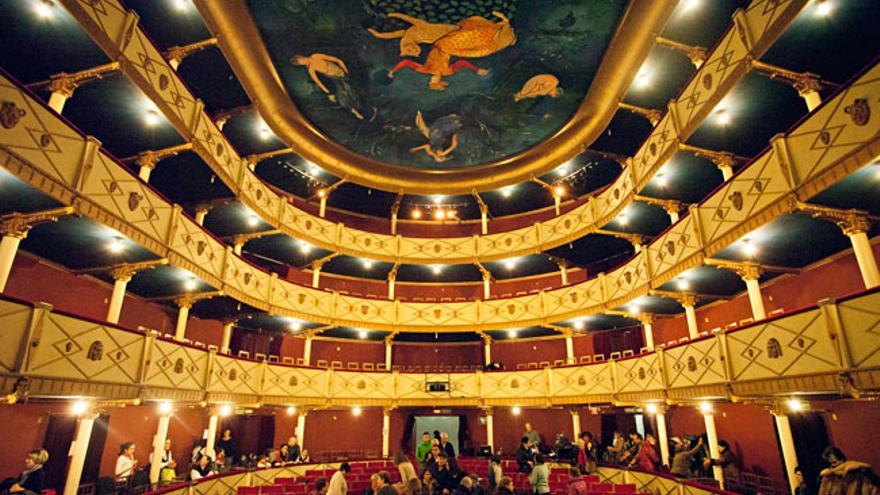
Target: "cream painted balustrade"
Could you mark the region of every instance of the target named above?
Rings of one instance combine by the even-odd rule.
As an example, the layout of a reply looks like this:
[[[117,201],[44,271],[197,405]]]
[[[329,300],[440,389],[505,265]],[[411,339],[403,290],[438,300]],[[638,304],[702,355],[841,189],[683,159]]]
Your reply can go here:
[[[156,336],[52,311],[50,306],[0,299],[0,388],[0,393],[40,396],[83,396],[114,400],[159,399],[192,402],[316,406],[422,406],[455,405],[481,407],[512,405],[537,406],[595,403],[633,404],[662,400],[683,402],[704,398],[728,398],[812,392],[837,393],[876,388],[880,380],[880,335],[872,331],[880,322],[880,290],[875,289],[837,302],[824,301],[817,306],[732,331],[636,357],[600,363],[525,371],[428,374],[390,372],[358,372],[293,366],[231,357]],[[437,393],[425,391],[426,381],[449,381],[449,392]]]
[[[612,220],[635,196],[674,154],[718,103],[752,68],[752,61],[761,57],[783,33],[807,2],[803,0],[756,0],[735,15],[733,23],[656,126],[642,148],[625,163],[621,174],[610,187],[568,212],[552,219],[510,231],[470,237],[420,238],[381,234],[359,230],[312,215],[298,208],[257,177],[207,114],[201,101],[193,95],[170,64],[141,28],[138,17],[116,0],[61,0],[62,4],[84,28],[111,60],[118,61],[122,72],[148,96],[193,149],[242,202],[262,218],[283,232],[322,248],[353,256],[399,263],[420,264],[469,264],[475,260],[488,261],[526,255],[556,247],[584,236]]]
[[[880,119],[871,116],[872,95],[880,94],[880,65],[874,65],[787,134],[774,137],[773,145],[672,226],[621,267],[580,283],[521,297],[461,302],[428,303],[393,301],[355,297],[295,284],[270,274],[244,260],[181,211],[113,160],[93,138],[85,137],[13,82],[0,76],[0,96],[8,105],[24,111],[19,120],[0,130],[0,164],[17,177],[64,204],[74,205],[78,213],[110,226],[174,265],[188,270],[230,297],[272,313],[325,324],[384,330],[433,331],[439,326],[452,333],[549,324],[619,307],[657,287],[723,249],[752,230],[785,213],[799,210],[799,201],[808,198],[880,156]]]

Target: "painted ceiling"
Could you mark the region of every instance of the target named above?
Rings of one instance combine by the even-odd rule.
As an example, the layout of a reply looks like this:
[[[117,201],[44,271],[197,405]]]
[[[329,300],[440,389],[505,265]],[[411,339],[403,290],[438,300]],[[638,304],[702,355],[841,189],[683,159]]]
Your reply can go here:
[[[299,111],[328,137],[360,154],[393,164],[422,168],[449,168],[473,166],[517,154],[546,139],[566,123],[583,100],[627,4],[623,1],[573,0],[552,3],[538,0],[484,0],[472,2],[437,0],[413,2],[402,0],[249,0],[252,14],[287,91]]]

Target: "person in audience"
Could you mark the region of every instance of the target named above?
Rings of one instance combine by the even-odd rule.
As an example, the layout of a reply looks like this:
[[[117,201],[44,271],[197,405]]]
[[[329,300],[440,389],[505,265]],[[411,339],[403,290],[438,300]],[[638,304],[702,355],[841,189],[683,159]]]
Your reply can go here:
[[[598,458],[598,446],[594,443],[592,433],[586,431],[579,434],[578,445],[578,457],[577,464],[583,473],[589,474],[595,471]]]
[[[347,473],[351,472],[351,467],[349,463],[343,462],[331,478],[329,486],[327,491],[327,495],[346,495],[348,488],[346,478]]]
[[[487,495],[482,485],[478,476],[474,473],[466,474],[466,477],[469,477],[472,481],[471,495]]]
[[[192,481],[197,481],[211,475],[217,474],[213,466],[211,458],[207,455],[203,455],[192,468],[190,475]]]
[[[501,478],[499,482],[497,492],[496,490],[496,495],[514,495],[513,482],[511,478],[506,476]]]
[[[428,432],[424,432],[422,436],[422,442],[417,446],[416,453],[416,459],[420,466],[420,469],[424,469],[425,465],[425,460],[427,455],[431,450],[432,446],[431,437]]]
[[[716,459],[708,458],[704,460],[704,467],[716,466],[720,466],[725,480],[738,481],[740,476],[740,471],[738,465],[738,461],[735,455],[731,450],[728,442],[721,439],[718,443],[719,458]]]
[[[528,436],[523,436],[516,452],[516,459],[520,473],[530,473],[532,470],[534,455]]]
[[[703,441],[701,436],[694,447],[691,449],[692,442],[686,438],[682,439],[676,437],[672,437],[674,454],[670,471],[673,475],[687,478],[692,476],[691,464],[694,457],[703,447]]]
[[[287,463],[288,462],[294,462],[290,458],[290,452],[288,444],[282,444],[278,450],[280,461]]]
[[[454,491],[457,486],[457,477],[450,467],[447,456],[442,451],[437,456],[435,465],[432,471],[432,476],[436,481],[435,494],[444,495],[449,495]]]
[[[171,448],[171,439],[166,439],[163,446],[163,450],[159,465],[159,478],[161,482],[166,483],[172,482],[176,476],[176,463],[173,458]]]
[[[115,478],[119,481],[123,481],[127,480],[133,475],[137,468],[138,462],[134,457],[136,445],[132,442],[126,442],[120,445],[120,453],[117,459],[115,467]]]
[[[567,487],[567,495],[588,495],[589,491],[588,485],[578,466],[571,466],[569,470],[569,479]]]
[[[621,461],[621,456],[625,453],[626,443],[624,436],[618,429],[613,432],[613,438],[612,443],[606,450],[606,457],[608,463],[617,464]]]
[[[794,469],[794,480],[795,486],[794,491],[794,495],[808,495],[810,491],[804,477],[804,474],[800,466],[796,466]]]
[[[411,462],[403,452],[399,451],[394,454],[393,461],[398,468],[401,481],[405,488],[410,479],[414,479],[418,480],[418,476]]]
[[[637,458],[638,467],[643,470],[653,472],[659,469],[661,460],[654,435],[648,434],[643,442],[641,442]]]
[[[402,494],[400,495],[422,495],[422,485],[421,481],[417,478],[410,478],[404,485],[403,483]]]
[[[456,453],[455,449],[452,445],[448,440],[448,435],[445,431],[440,434],[440,447],[442,451],[446,454],[447,458],[452,459],[456,458]]]
[[[398,495],[396,490],[392,484],[392,481],[389,473],[383,470],[371,476],[371,483],[374,495]]]
[[[260,457],[256,464],[256,468],[270,468],[273,464],[272,459],[270,456],[271,452],[268,454]]]
[[[17,478],[6,478],[0,485],[0,491],[3,495],[10,494],[33,495],[40,495],[45,487],[45,471],[43,468],[49,457],[48,450],[41,448],[29,452],[24,459],[25,468]]]
[[[620,458],[620,464],[629,467],[635,467],[638,461],[638,454],[640,450],[642,439],[641,435],[638,433],[629,433],[629,441],[623,453]]]
[[[296,435],[292,435],[294,436],[290,436],[287,442],[288,452],[288,459],[284,459],[290,462],[301,462],[301,449],[298,443],[298,439]]]
[[[230,459],[234,464],[236,461],[239,453],[236,445],[232,437],[230,429],[223,430],[220,440],[216,442],[215,449],[222,449],[225,453],[226,457]]]
[[[528,437],[532,447],[538,449],[541,443],[541,440],[539,432],[535,430],[530,422],[526,422],[524,425],[525,433],[524,431],[523,436]]]
[[[304,464],[311,463],[310,456],[307,448],[302,448],[300,457],[299,462]]]
[[[880,479],[872,470],[871,466],[863,462],[848,460],[842,451],[836,447],[830,446],[823,451],[822,457],[829,467],[820,470],[820,478],[819,495],[877,495],[880,491]]]
[[[493,455],[490,459],[489,469],[487,474],[489,491],[491,493],[495,493],[498,487],[498,485],[503,476],[503,472],[501,464],[501,458],[497,455]]]
[[[326,495],[328,488],[328,479],[322,476],[316,479],[313,490],[309,492],[309,495]]]
[[[432,449],[426,456],[425,466],[424,470],[433,470],[437,463],[437,460],[441,452],[439,444],[432,445]]]
[[[534,456],[534,465],[528,477],[529,482],[532,487],[532,493],[539,495],[550,493],[549,482],[549,467],[544,462],[544,457],[541,453]]]
[[[421,495],[433,495],[435,488],[436,483],[433,477],[432,471],[427,469],[422,473],[421,484]]]
[[[472,495],[474,484],[472,478],[468,476],[464,476],[461,480],[458,486],[454,491],[454,495]]]
[[[207,440],[203,439],[195,440],[192,451],[190,463],[195,464],[198,460],[198,459],[207,454]]]

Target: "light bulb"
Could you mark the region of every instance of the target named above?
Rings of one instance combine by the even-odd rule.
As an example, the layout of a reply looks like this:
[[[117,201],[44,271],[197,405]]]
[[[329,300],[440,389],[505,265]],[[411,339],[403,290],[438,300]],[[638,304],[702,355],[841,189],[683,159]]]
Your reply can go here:
[[[84,400],[75,400],[71,405],[71,413],[77,416],[80,416],[88,412],[90,406],[88,402]]]
[[[439,275],[442,271],[442,266],[440,265],[433,265],[431,269],[433,274],[435,275]]]
[[[653,403],[648,403],[650,404],[647,404],[645,409],[647,413],[652,414],[657,414],[658,410],[658,406],[657,405]]]
[[[256,215],[251,215],[247,217],[247,224],[252,227],[256,227],[259,223],[259,219]]]
[[[804,403],[796,398],[792,398],[787,401],[787,405],[789,409],[793,412],[800,412],[804,410]]]
[[[124,239],[120,237],[114,237],[108,245],[108,249],[113,253],[119,253],[123,251],[125,247]]]
[[[296,414],[297,410],[296,407],[292,406],[288,406],[290,407],[287,407],[286,412],[288,416],[292,416]]]
[[[422,216],[422,214],[421,210],[417,209],[413,209],[411,213],[411,217],[414,219],[420,219]]]
[[[225,404],[221,405],[218,411],[220,416],[228,416],[233,413],[232,412],[232,406],[228,404]]]
[[[521,410],[520,406],[513,406],[511,410],[512,414],[516,416],[520,415],[521,414]]]
[[[194,278],[190,278],[186,280],[185,280],[183,285],[185,290],[190,291],[195,290],[197,286],[197,282]]]
[[[585,328],[585,324],[583,320],[576,320],[573,325],[573,327],[577,330],[582,330]]]
[[[677,287],[681,290],[688,290],[690,286],[688,281],[684,279],[679,279],[677,282]]]
[[[159,414],[164,415],[170,415],[173,410],[173,406],[171,402],[167,401],[163,401],[158,404],[158,410]]]
[[[700,403],[700,411],[704,414],[709,414],[713,412],[713,407],[711,403],[706,401]]]
[[[366,339],[368,336],[368,334],[366,330],[360,330],[358,333],[358,337],[361,339]]]
[[[147,127],[153,127],[159,124],[160,120],[158,112],[154,109],[150,109],[145,113],[144,118],[144,122]]]
[[[360,416],[362,413],[362,408],[359,406],[354,406],[352,409],[352,414],[355,416]]]
[[[302,323],[298,321],[295,321],[288,324],[288,327],[290,331],[297,332],[301,330],[302,328]]]
[[[514,329],[508,331],[508,336],[511,338],[516,338],[518,334],[518,331]]]

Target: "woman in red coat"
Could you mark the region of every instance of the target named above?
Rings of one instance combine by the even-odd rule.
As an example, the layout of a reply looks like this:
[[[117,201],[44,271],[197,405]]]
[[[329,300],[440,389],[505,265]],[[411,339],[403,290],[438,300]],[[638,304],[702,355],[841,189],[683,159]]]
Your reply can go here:
[[[641,444],[640,447],[637,458],[639,468],[646,471],[657,471],[660,466],[660,458],[657,447],[655,438],[649,434]]]

